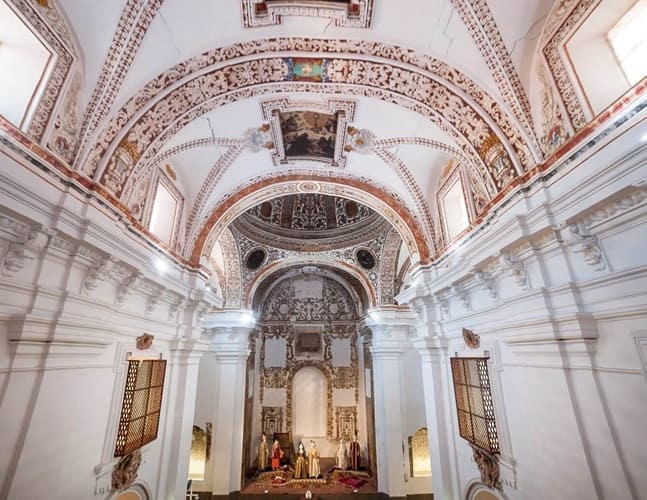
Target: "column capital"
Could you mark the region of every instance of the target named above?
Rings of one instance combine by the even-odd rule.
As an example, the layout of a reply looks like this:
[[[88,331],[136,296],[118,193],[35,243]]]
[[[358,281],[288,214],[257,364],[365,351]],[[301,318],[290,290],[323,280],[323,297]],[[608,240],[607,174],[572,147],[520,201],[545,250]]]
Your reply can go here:
[[[405,352],[409,344],[408,340],[416,319],[415,313],[407,308],[370,309],[362,321],[362,326],[371,330],[371,353],[375,359],[397,359]]]
[[[235,310],[223,310],[210,313],[203,318],[202,324],[206,331],[206,335],[211,337],[211,345],[210,350],[214,352],[219,362],[230,363],[238,363],[245,362],[249,354],[249,335],[254,330],[255,320],[251,310],[237,309]]]
[[[411,343],[418,352],[424,362],[442,361],[446,357],[449,344],[447,339],[443,337],[425,337],[423,338],[418,338],[412,339]]]

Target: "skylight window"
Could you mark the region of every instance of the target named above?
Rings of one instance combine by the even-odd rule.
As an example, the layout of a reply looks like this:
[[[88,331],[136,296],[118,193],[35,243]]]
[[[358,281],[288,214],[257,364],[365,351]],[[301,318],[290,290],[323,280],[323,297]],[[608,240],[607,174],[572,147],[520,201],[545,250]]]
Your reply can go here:
[[[634,85],[647,75],[647,37],[644,30],[647,26],[647,0],[638,0],[616,24],[608,33],[608,40],[629,83]]]

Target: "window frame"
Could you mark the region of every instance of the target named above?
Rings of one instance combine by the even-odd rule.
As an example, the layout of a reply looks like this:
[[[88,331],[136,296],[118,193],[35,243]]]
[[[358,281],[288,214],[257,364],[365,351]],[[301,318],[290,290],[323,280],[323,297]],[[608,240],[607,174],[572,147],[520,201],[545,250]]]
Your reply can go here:
[[[159,427],[162,415],[164,389],[167,363],[165,359],[135,359],[127,360],[127,367],[119,419],[117,427],[113,457],[122,457],[156,440],[159,432]],[[134,392],[146,390],[145,401],[146,410],[144,414],[132,417]],[[148,381],[144,387],[137,387],[138,377],[144,363],[152,364],[148,370]],[[158,413],[154,434],[146,434],[146,421],[149,416]],[[145,420],[140,433],[135,436],[131,436],[132,422],[141,419]],[[157,405],[150,411],[149,406],[152,389],[160,389]],[[160,383],[152,385],[155,364],[161,365]],[[134,447],[128,445],[134,442],[138,436],[139,444]]]
[[[151,202],[147,204],[145,216],[145,226],[152,236],[154,236],[158,241],[172,249],[174,249],[178,242],[184,204],[184,197],[179,189],[175,186],[174,182],[170,179],[164,171],[158,169],[151,185],[151,189],[149,192],[149,198]],[[151,222],[158,191],[160,184],[167,189],[176,202],[172,224],[170,242],[165,241],[151,230]]]
[[[457,424],[460,437],[464,439],[474,446],[488,453],[495,454],[501,454],[501,443],[495,413],[495,403],[491,388],[488,365],[489,357],[467,357],[457,356],[450,358],[450,364],[456,409]],[[485,434],[487,438],[486,444],[480,436],[476,436],[474,421],[474,417],[485,421]],[[467,367],[467,363],[474,363],[478,377],[479,385],[467,383],[471,381]],[[480,401],[476,402],[483,410],[482,414],[471,411],[477,406],[471,389],[478,389]],[[464,432],[465,426],[462,425],[461,414],[468,414],[467,424],[471,433]],[[457,381],[457,373],[460,369],[459,364],[462,364],[462,379]],[[468,409],[461,408],[461,402],[467,402]]]

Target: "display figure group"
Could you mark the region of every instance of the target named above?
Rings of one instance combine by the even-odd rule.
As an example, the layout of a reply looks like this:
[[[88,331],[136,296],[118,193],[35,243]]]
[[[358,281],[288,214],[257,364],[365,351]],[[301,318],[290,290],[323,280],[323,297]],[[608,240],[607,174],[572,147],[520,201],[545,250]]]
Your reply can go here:
[[[320,455],[313,440],[311,440],[310,443],[309,455],[308,470],[308,476],[311,478],[318,478],[321,473],[320,468],[320,460],[319,462]]]
[[[278,470],[280,467],[280,460],[284,455],[284,453],[280,447],[279,441],[275,439],[272,446],[271,459],[272,470]]]
[[[308,476],[308,466],[307,459],[304,446],[302,442],[300,442],[297,453],[297,457],[295,465],[294,478],[297,479],[306,479]]]
[[[267,470],[268,462],[269,451],[267,442],[266,435],[263,433],[260,445],[259,444],[258,459],[258,469],[261,471]]]
[[[348,467],[348,455],[346,446],[343,437],[340,440],[339,445],[335,453],[336,463],[336,467],[345,471]]]

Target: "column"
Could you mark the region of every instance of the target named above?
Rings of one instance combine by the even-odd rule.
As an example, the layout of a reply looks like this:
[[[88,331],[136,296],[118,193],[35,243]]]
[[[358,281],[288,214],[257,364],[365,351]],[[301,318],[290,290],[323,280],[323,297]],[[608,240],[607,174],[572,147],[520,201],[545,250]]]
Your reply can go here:
[[[369,328],[372,334],[371,351],[373,362],[375,422],[378,490],[392,497],[406,497],[404,474],[402,404],[402,389],[404,382],[402,378],[402,355],[407,349],[409,332],[413,324],[414,315],[408,309],[370,310],[362,325]]]
[[[162,495],[162,488],[166,488],[163,498],[181,498],[185,495],[189,468],[195,407],[198,371],[200,359],[205,349],[205,345],[197,344],[193,341],[178,341],[171,347],[169,395],[173,398],[169,401],[164,442],[161,461],[160,494]]]
[[[244,423],[244,407],[246,371],[246,363],[249,352],[249,334],[253,327],[254,321],[251,312],[242,310],[222,311],[208,315],[202,324],[208,328],[212,336],[211,348],[214,354],[217,367],[217,377],[214,381],[215,387],[214,434],[212,439],[211,456],[211,469],[212,491],[214,495],[225,495],[241,489]]]
[[[440,315],[440,306],[430,296],[425,287],[417,286],[408,289],[397,298],[402,303],[410,303],[416,312],[415,338],[411,342],[418,352],[421,358],[422,377],[432,472],[433,493],[436,500],[460,498],[458,483],[457,461],[451,407],[455,404],[451,387],[452,382],[450,377],[448,343],[444,335]]]

